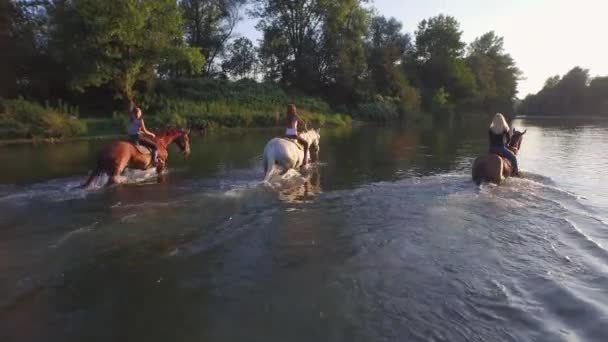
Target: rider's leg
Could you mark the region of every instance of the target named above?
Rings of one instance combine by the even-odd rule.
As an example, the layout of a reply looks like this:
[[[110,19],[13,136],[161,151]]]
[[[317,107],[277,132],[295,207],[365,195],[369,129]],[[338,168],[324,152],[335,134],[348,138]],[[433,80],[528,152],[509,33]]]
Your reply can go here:
[[[513,170],[512,174],[517,176],[519,175],[519,171],[517,158],[515,154],[511,151],[505,147],[498,149],[497,153],[503,157],[509,160],[511,164]]]
[[[157,148],[156,144],[152,141],[146,138],[140,138],[139,140],[141,144],[151,149],[152,160],[153,164],[156,164],[157,162]]]

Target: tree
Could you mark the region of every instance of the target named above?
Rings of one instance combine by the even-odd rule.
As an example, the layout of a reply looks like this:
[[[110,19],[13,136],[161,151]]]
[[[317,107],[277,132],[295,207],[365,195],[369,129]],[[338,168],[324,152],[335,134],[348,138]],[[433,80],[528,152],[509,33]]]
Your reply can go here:
[[[233,41],[228,47],[225,60],[222,64],[222,70],[236,78],[243,78],[251,75],[255,67],[257,61],[256,54],[256,50],[251,41],[246,38],[242,37]]]
[[[597,77],[592,79],[589,85],[587,93],[587,97],[589,103],[587,112],[593,114],[597,114],[608,115],[608,77]]]
[[[350,103],[356,100],[358,93],[363,81],[363,76],[366,71],[366,54],[364,40],[368,26],[368,11],[362,7],[360,0],[343,0],[341,1],[328,1],[323,6],[323,18],[322,38],[321,81],[322,85],[332,94],[333,103]]]
[[[401,32],[403,25],[394,18],[388,20],[384,17],[375,17],[371,19],[368,39],[367,37],[368,60],[371,82],[376,92],[388,96],[396,96],[403,86],[407,84],[404,72],[399,65],[403,59],[407,51],[412,49],[410,36]]]
[[[251,17],[260,19],[256,27],[264,32],[264,38],[261,56],[264,60],[263,65],[272,65],[272,71],[275,75],[280,72],[281,82],[288,86],[297,85],[300,89],[312,93],[319,92],[320,66],[320,47],[321,27],[323,23],[323,0],[253,0],[254,8],[250,11]]]
[[[200,72],[204,59],[197,50],[185,46],[183,38],[181,14],[174,0],[117,0],[110,2],[91,0],[74,0],[72,1],[57,1],[51,10],[54,43],[59,47],[55,50],[68,67],[72,86],[79,90],[92,86],[110,85],[119,96],[131,103],[134,97],[134,84],[138,81],[145,81],[153,79],[160,67],[179,63],[185,61],[192,73]]]
[[[231,37],[235,27],[240,20],[240,11],[246,0],[181,0],[180,7],[183,13],[186,39],[189,46],[198,48],[206,59],[204,70],[205,75],[212,75],[215,70],[215,62],[217,57],[222,55],[226,47],[227,43]]]
[[[459,58],[463,55],[465,44],[461,40],[462,33],[460,30],[459,24],[456,19],[450,16],[440,15],[429,19],[421,21],[416,32],[416,50],[417,58],[424,63],[436,61],[442,61],[447,62]]]
[[[547,80],[542,90],[536,94],[526,97],[519,108],[520,113],[528,115],[562,115],[595,114],[607,113],[608,83],[605,78],[596,78],[590,81],[589,71],[576,66],[560,79],[559,75],[552,77]]]
[[[416,51],[414,55],[416,68],[418,75],[416,79],[423,91],[423,99],[428,107],[433,103],[433,96],[443,87],[442,93],[447,93],[452,104],[461,105],[469,104],[477,95],[477,86],[474,75],[464,61],[463,57],[465,44],[461,40],[462,33],[459,28],[459,24],[454,18],[449,16],[440,15],[421,22],[416,33]]]
[[[476,102],[485,109],[489,109],[504,110],[504,107],[511,107],[516,94],[517,80],[521,73],[510,55],[504,52],[504,39],[498,36],[492,31],[491,31],[474,40],[470,45],[468,55],[466,60],[467,64],[473,73],[478,87],[478,90]]]
[[[386,96],[395,97],[399,99],[401,112],[412,112],[418,109],[420,102],[420,95],[417,89],[413,88],[410,84],[406,74],[406,69],[401,65],[405,60],[409,54],[413,53],[413,48],[409,34],[402,33],[402,24],[394,18],[387,20],[385,17],[377,16],[371,19],[369,31],[367,39],[368,61],[370,84],[373,92]]]

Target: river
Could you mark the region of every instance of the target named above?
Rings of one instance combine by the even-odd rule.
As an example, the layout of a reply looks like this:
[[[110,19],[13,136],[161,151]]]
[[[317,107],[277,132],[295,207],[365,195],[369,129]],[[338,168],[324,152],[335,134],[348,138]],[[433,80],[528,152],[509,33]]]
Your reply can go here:
[[[186,160],[172,149],[166,181],[158,185],[153,180],[93,191],[74,190],[93,165],[94,155],[103,142],[96,141],[0,147],[0,341],[574,341],[608,341],[608,157],[608,120],[517,119],[516,128],[527,129],[519,159],[526,179],[508,179],[503,186],[475,186],[469,177],[472,160],[487,149],[486,126],[455,122],[420,128],[370,126],[321,131],[321,164],[308,180],[289,179],[289,186],[273,187],[262,184],[261,153],[266,141],[278,132],[270,130],[234,131],[193,138],[192,155]]]

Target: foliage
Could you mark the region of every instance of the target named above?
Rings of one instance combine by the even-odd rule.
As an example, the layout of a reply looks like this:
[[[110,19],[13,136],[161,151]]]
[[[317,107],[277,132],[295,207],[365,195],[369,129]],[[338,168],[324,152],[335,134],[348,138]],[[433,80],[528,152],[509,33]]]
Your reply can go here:
[[[594,115],[608,115],[608,77],[598,77],[590,79],[588,70],[579,67],[575,67],[562,77],[554,76],[547,80],[543,89],[535,95],[528,95],[520,105],[517,111],[521,114],[528,115],[577,115],[581,114]]]
[[[159,123],[175,126],[186,124],[195,127],[207,125],[244,126],[277,125],[287,103],[293,103],[320,123],[343,123],[343,117],[329,115],[334,112],[354,114],[358,119],[382,121],[416,119],[428,112],[468,112],[475,110],[509,112],[513,105],[520,73],[511,57],[504,49],[503,38],[490,31],[468,45],[463,41],[459,23],[453,17],[440,15],[421,21],[413,35],[403,32],[403,25],[396,19],[379,16],[367,0],[146,0],[119,0],[113,1],[73,0],[17,1],[0,0],[0,61],[0,91],[13,99],[19,95],[41,102],[61,98],[81,108],[94,129],[102,131],[123,125],[125,107],[116,97],[136,102]],[[600,78],[581,88],[574,78],[564,81],[560,77],[549,80],[543,94],[565,107],[574,108],[584,101],[592,99],[598,108],[605,108],[604,83]],[[234,39],[234,30],[246,5],[250,16],[259,20],[257,26],[263,36],[258,46],[245,38]],[[524,102],[524,106],[546,107],[549,100],[534,98]],[[103,124],[92,116],[104,116],[111,124]],[[567,88],[571,90],[569,96],[560,96]]]
[[[245,78],[249,76],[253,76],[254,69],[257,63],[256,50],[251,41],[246,38],[242,37],[233,41],[228,47],[225,60],[222,64],[222,71],[231,75],[235,78]]]
[[[227,43],[231,36],[235,27],[240,19],[239,11],[246,1],[244,0],[184,0],[180,2],[180,7],[183,13],[184,29],[189,46],[197,48],[202,53],[206,60],[204,71],[205,75],[212,75],[217,72],[217,67],[216,62],[217,58],[223,54]]]
[[[147,102],[152,112],[157,112],[156,121],[157,126],[182,127],[220,126],[225,127],[268,127],[279,126],[283,124],[285,108],[288,103],[296,103],[301,116],[315,126],[332,125],[350,125],[350,118],[340,114],[331,114],[331,109],[329,105],[321,100],[300,95],[289,95],[276,85],[268,83],[259,83],[249,80],[243,80],[235,82],[224,80],[182,79],[162,82],[158,87],[159,93]]]
[[[85,123],[77,118],[77,110],[61,103],[54,107],[49,105],[45,106],[19,98],[12,100],[0,100],[2,111],[0,114],[0,136],[7,138],[18,138],[47,137],[58,138],[74,136],[83,134],[87,131],[87,127]]]
[[[516,93],[517,80],[521,73],[510,55],[504,52],[503,39],[491,31],[476,39],[469,47],[469,53],[466,61],[468,66],[475,76],[478,88],[477,98],[475,100],[477,105],[485,109],[490,109],[505,107],[512,103],[515,97]]]
[[[196,73],[202,67],[203,57],[191,48],[185,46],[182,37],[182,18],[176,2],[172,0],[116,0],[111,2],[92,0],[76,0],[72,1],[57,1],[50,9],[53,26],[52,38],[57,46],[57,51],[70,67],[71,83],[76,89],[82,90],[87,87],[110,84],[117,94],[128,100],[134,100],[133,87],[137,81],[151,81],[156,70],[160,66],[176,64],[186,59],[191,72]]]

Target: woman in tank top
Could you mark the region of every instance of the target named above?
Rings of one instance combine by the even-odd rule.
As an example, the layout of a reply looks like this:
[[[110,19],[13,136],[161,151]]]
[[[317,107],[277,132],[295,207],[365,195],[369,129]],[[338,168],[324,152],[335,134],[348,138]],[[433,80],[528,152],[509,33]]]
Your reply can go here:
[[[151,132],[146,129],[142,115],[142,110],[138,107],[134,107],[131,113],[131,120],[128,126],[127,133],[131,142],[136,145],[140,144],[147,147],[151,149],[153,163],[156,164],[157,158],[157,148],[156,144],[153,139],[155,139],[155,134]]]
[[[303,167],[307,166],[308,157],[308,153],[309,147],[307,141],[299,137],[298,130],[298,123],[305,125],[304,121],[297,115],[296,107],[294,104],[290,104],[287,106],[286,129],[286,137],[290,139],[294,139],[298,141],[302,145],[304,149],[304,156]]]

